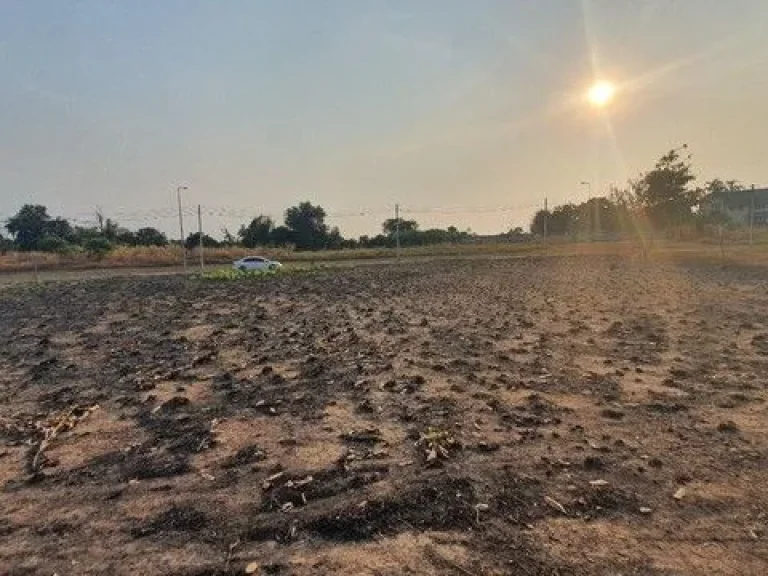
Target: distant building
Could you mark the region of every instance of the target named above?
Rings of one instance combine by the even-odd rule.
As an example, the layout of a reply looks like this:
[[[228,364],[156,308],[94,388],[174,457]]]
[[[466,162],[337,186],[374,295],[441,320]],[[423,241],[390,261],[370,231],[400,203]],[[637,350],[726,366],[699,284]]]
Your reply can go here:
[[[701,204],[702,214],[723,214],[732,222],[739,225],[748,226],[750,222],[750,214],[753,210],[752,220],[755,226],[768,226],[768,188],[752,189],[714,192],[705,197]]]

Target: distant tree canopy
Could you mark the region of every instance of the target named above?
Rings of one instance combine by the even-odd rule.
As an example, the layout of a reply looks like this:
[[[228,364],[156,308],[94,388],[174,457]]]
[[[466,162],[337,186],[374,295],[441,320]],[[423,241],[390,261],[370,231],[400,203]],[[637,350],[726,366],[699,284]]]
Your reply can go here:
[[[657,161],[653,169],[640,175],[638,179],[630,181],[626,189],[613,189],[608,197],[596,197],[580,204],[566,204],[557,206],[551,211],[540,210],[534,216],[530,227],[532,233],[540,236],[546,233],[553,236],[574,236],[586,233],[614,234],[624,232],[632,232],[639,222],[647,223],[652,229],[663,230],[686,224],[700,224],[706,220],[698,208],[707,193],[741,190],[745,187],[737,181],[714,179],[701,188],[694,186],[695,178],[686,145],[665,154]]]
[[[241,226],[238,236],[242,245],[249,248],[253,248],[257,246],[266,246],[271,244],[275,241],[272,235],[275,227],[272,219],[268,216],[260,215],[255,218],[246,226]]]
[[[284,225],[282,226],[278,226],[273,229],[271,236],[272,244],[276,246],[286,246],[290,244],[293,240],[293,233],[291,229]]]
[[[551,212],[540,211],[535,214],[531,226],[531,233],[542,236],[546,233],[553,236],[576,236],[582,234],[593,234],[597,233],[612,234],[622,231],[623,216],[621,207],[607,197],[596,197],[580,204],[566,204],[555,207]]]
[[[473,235],[468,231],[460,231],[454,226],[450,226],[446,229],[431,229],[421,230],[417,221],[400,219],[398,227],[398,221],[391,217],[382,223],[383,234],[371,237],[362,235],[356,245],[363,247],[395,247],[399,241],[400,246],[415,246],[446,243],[456,243],[466,241]]]
[[[639,205],[643,207],[645,214],[653,225],[660,229],[689,222],[703,194],[701,189],[691,186],[696,178],[692,171],[689,155],[682,158],[680,150],[672,150],[659,159],[653,170],[642,175],[639,180],[632,183],[633,192],[637,199]]]
[[[47,235],[51,235],[49,226],[51,219],[47,212],[47,208],[41,205],[24,205],[15,216],[12,217],[7,221],[6,228],[11,235],[13,235],[15,244],[20,250],[32,250],[36,249],[41,239]]]
[[[382,223],[383,233],[373,237],[363,236],[358,239],[345,238],[338,227],[330,227],[326,221],[327,215],[325,209],[306,200],[285,210],[284,224],[278,226],[269,216],[259,215],[240,228],[236,237],[225,230],[222,243],[207,234],[203,234],[203,247],[232,246],[238,244],[248,248],[256,248],[261,246],[294,247],[299,250],[342,249],[362,247],[395,247],[397,233],[401,246],[414,246],[441,243],[453,243],[467,241],[472,235],[470,231],[461,231],[453,225],[445,229],[421,229],[417,221],[389,219]],[[0,250],[38,250],[62,253],[83,252],[95,258],[101,258],[117,246],[167,246],[170,242],[164,233],[154,227],[144,227],[134,231],[121,227],[119,223],[97,211],[95,226],[73,226],[65,218],[52,218],[43,205],[25,205],[6,223],[13,240],[0,238]],[[185,248],[191,250],[199,246],[199,235],[196,231],[183,239]]]
[[[160,247],[168,245],[168,239],[165,234],[154,228],[150,227],[144,227],[136,231],[135,236],[135,244],[141,246],[156,246]]]
[[[97,259],[101,259],[112,250],[112,244],[109,239],[103,236],[96,236],[87,240],[83,247],[87,251],[88,255]]]
[[[200,243],[200,232],[196,232],[189,235],[185,240],[184,245],[186,249],[191,250],[199,247]],[[207,234],[203,233],[202,237],[203,243],[203,248],[214,248],[219,246],[219,242],[215,239]]]
[[[507,232],[506,235],[508,238],[514,241],[524,241],[529,239],[528,234],[524,231],[522,227],[514,227]]]
[[[276,226],[273,220],[269,216],[259,215],[248,224],[241,227],[238,233],[238,237],[242,245],[249,248],[261,246],[284,246],[292,245],[301,250],[335,249],[344,248],[347,242],[337,227],[329,229],[325,221],[326,213],[322,207],[313,205],[306,201],[285,210],[284,225]]]
[[[662,155],[650,171],[642,173],[623,188],[613,188],[607,196],[595,197],[580,203],[567,203],[536,212],[530,224],[530,234],[577,238],[586,236],[601,237],[650,230],[676,229],[681,225],[695,224],[698,228],[727,222],[727,215],[700,208],[709,206],[707,196],[739,192],[745,187],[736,180],[713,179],[698,188],[686,145]],[[363,235],[358,239],[345,238],[338,227],[328,226],[326,209],[307,200],[285,210],[283,223],[279,225],[269,216],[259,215],[240,227],[236,236],[224,229],[222,243],[207,234],[203,235],[204,247],[241,245],[248,248],[265,246],[294,247],[299,250],[343,249],[361,247],[373,248],[467,242],[474,236],[469,229],[461,230],[456,227],[422,229],[417,220],[388,218],[381,225],[381,233],[374,236]],[[50,216],[45,205],[26,204],[4,224],[11,238],[0,236],[0,252],[37,250],[63,253],[82,252],[98,259],[117,246],[167,246],[169,242],[167,235],[154,227],[143,227],[133,232],[97,210],[95,226],[74,226],[68,219]],[[531,237],[518,227],[500,235],[508,241],[526,241]],[[199,245],[199,234],[193,233],[183,240],[184,247],[192,250]]]
[[[230,232],[228,228],[223,228],[222,231],[223,239],[221,245],[225,247],[230,247],[234,246],[238,244],[238,238]]]
[[[291,239],[297,249],[304,250],[318,249],[325,247],[329,228],[325,222],[326,212],[321,206],[315,206],[306,201],[287,209],[284,218],[285,225],[291,232]]]
[[[704,184],[704,192],[708,194],[717,193],[733,192],[738,191],[745,190],[746,188],[743,184],[736,180],[728,180],[726,181],[716,178]]]
[[[384,221],[382,225],[382,230],[385,235],[394,235],[398,230],[398,222],[399,224],[399,232],[402,234],[406,234],[416,232],[419,227],[418,223],[414,220],[409,220],[391,218]]]
[[[6,228],[13,237],[13,241],[7,241],[3,244],[4,250],[15,249],[24,251],[35,250],[63,253],[78,251],[84,251],[94,256],[101,257],[117,245],[136,246],[165,246],[169,243],[166,235],[153,227],[145,227],[134,232],[121,227],[116,222],[97,213],[97,225],[92,227],[82,226],[74,226],[65,218],[50,218],[46,207],[39,205],[24,205],[17,213],[7,221]]]
[[[36,244],[36,250],[54,253],[65,254],[71,251],[71,245],[61,238],[53,235],[47,235],[39,239]]]

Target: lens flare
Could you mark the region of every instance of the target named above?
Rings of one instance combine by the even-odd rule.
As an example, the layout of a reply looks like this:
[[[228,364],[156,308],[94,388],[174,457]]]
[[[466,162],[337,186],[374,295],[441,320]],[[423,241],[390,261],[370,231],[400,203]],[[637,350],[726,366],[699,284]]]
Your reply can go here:
[[[591,86],[587,94],[587,99],[591,105],[597,108],[601,108],[607,106],[614,98],[616,91],[615,87],[612,83],[605,81],[598,81]]]

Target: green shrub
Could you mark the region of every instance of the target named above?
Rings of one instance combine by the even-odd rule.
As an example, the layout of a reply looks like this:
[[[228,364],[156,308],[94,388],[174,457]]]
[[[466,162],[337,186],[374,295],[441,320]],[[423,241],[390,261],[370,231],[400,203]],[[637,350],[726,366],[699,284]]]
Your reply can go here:
[[[310,274],[326,268],[323,264],[309,268],[299,268],[293,267],[287,268],[280,268],[273,270],[240,270],[229,267],[221,267],[206,271],[198,275],[198,278],[209,281],[227,281],[252,280],[272,278],[278,276]]]
[[[112,250],[112,244],[108,239],[102,236],[97,236],[88,239],[85,243],[84,247],[89,256],[100,260]]]
[[[239,270],[228,267],[222,267],[200,273],[200,278],[204,280],[219,281],[228,281],[248,279],[261,278],[268,276],[273,276],[279,272],[266,270],[262,271],[258,270]]]
[[[62,238],[58,236],[51,235],[41,238],[37,243],[37,249],[43,252],[48,252],[62,254],[68,254],[71,250],[71,245]]]

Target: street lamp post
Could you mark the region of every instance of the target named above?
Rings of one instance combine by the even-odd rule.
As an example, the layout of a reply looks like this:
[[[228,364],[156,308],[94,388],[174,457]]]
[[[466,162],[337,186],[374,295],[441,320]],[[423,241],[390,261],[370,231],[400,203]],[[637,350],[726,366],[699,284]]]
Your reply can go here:
[[[180,240],[183,257],[183,268],[185,275],[187,272],[187,259],[186,248],[184,243],[185,241],[183,223],[182,203],[181,196],[181,190],[188,190],[188,186],[178,186],[176,192],[177,190],[178,214],[179,218],[180,236]]]

